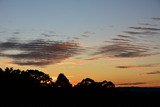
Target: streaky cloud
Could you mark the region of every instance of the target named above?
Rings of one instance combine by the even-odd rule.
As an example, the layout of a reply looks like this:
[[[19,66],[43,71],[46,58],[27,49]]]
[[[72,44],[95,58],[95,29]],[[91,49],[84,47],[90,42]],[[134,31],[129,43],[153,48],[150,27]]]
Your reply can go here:
[[[86,63],[87,62],[81,61],[77,62],[61,62],[57,64],[59,65],[82,65]]]
[[[129,39],[135,39],[133,37],[125,35],[117,35],[117,37]]]
[[[125,38],[126,39],[120,38],[115,38],[111,39],[114,41],[111,42],[115,41],[119,42],[117,41],[121,42],[123,41],[126,42],[130,42],[130,40]]]
[[[44,66],[46,65],[58,63],[75,55],[80,53],[82,50],[78,43],[74,41],[52,41],[41,39],[31,40],[23,42],[21,42],[16,39],[10,39],[5,42],[1,42],[0,45],[0,57],[5,57],[13,59],[13,63],[15,64],[22,65],[27,65],[40,66]],[[13,53],[8,54],[4,51],[11,51],[9,50],[16,51],[20,51],[16,54],[11,54]]]
[[[87,31],[85,32],[84,32],[80,35],[83,37],[90,37],[90,36],[95,34],[95,32],[91,32]]]
[[[152,71],[154,72],[149,72],[145,74],[151,75],[156,74],[160,74],[160,71]]]
[[[157,26],[157,24],[144,23],[139,23],[139,25],[148,26]]]
[[[51,61],[32,61],[34,60],[28,61],[23,61],[25,60],[22,61],[18,60],[20,61],[16,60],[14,61],[13,62],[13,63],[21,66],[27,66],[27,65],[31,66],[35,65],[33,66],[43,66],[51,64],[54,64],[53,62],[51,63]],[[57,61],[56,63],[58,63]]]
[[[156,31],[160,31],[160,29],[159,28],[147,27],[129,27],[129,28],[137,30],[147,30]]]
[[[75,40],[80,40],[80,38],[78,37],[71,37]]]
[[[152,17],[154,18],[150,18],[157,21],[160,21],[160,17]]]
[[[116,66],[116,68],[126,69],[129,68],[139,68],[152,67],[156,67],[160,66],[160,63],[155,63],[153,64],[140,65],[136,65],[126,66]]]
[[[16,31],[17,32],[13,32],[13,34],[20,34],[20,32]]]
[[[102,57],[94,57],[85,59],[86,60],[97,60],[101,58]]]
[[[80,36],[85,37],[89,37],[89,35],[83,34]]]
[[[95,32],[85,31],[87,32],[83,32],[83,34],[95,34]]]
[[[128,26],[129,30],[123,31],[122,30],[123,34],[115,35],[117,36],[109,40],[105,40],[103,45],[99,46],[93,54],[94,55],[100,55],[101,57],[122,58],[130,58],[141,57],[145,57],[159,54],[159,48],[158,41],[159,40],[154,38],[157,37],[158,39],[160,33],[160,28],[154,26],[154,28],[151,24],[147,23],[143,23],[143,28],[141,25],[140,27],[134,26],[129,27]],[[126,66],[119,66],[119,68],[129,68]],[[153,37],[154,36],[153,40],[151,37]]]
[[[145,44],[142,44],[138,42],[136,42],[138,38],[139,37],[133,37],[132,35],[128,36],[124,35],[117,35],[116,37],[111,39],[112,40],[108,40],[104,42],[106,45],[99,46],[99,47],[94,54],[95,55],[100,55],[104,57],[109,57],[126,58],[143,57],[151,56],[153,55],[160,54],[156,51],[152,51],[158,49],[157,47],[159,46],[154,46],[154,47],[151,45],[149,46]],[[143,39],[142,37],[141,39]]]
[[[158,32],[152,31],[123,31],[124,33],[132,35],[149,35],[158,34]]]
[[[135,57],[141,57],[150,55],[151,54],[147,53],[149,50],[149,48],[145,46],[131,44],[131,43],[121,41],[123,42],[117,42],[113,41],[112,44],[99,47],[99,48],[95,54],[95,55],[99,55],[113,57],[129,58],[130,56],[130,58]]]
[[[131,85],[139,85],[146,84],[146,82],[134,82],[130,83],[126,83],[116,84],[119,85],[128,85],[126,86]]]
[[[59,35],[51,34],[42,33],[40,34],[46,37],[50,37],[57,36]]]

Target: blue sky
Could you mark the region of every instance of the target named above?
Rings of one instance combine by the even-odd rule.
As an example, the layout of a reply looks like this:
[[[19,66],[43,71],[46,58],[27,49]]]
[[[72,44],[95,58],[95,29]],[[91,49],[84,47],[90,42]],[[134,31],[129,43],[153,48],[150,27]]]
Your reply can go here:
[[[159,17],[160,3],[158,0],[116,0],[112,1],[106,0],[77,0],[26,0],[0,0],[0,27],[2,31],[6,29],[7,32],[12,31],[16,31],[30,33],[36,32],[37,33],[53,31],[56,33],[71,36],[75,35],[77,36],[84,32],[88,31],[97,33],[96,37],[103,36],[113,36],[118,33],[124,29],[128,26],[139,23],[140,22],[145,21],[152,17]],[[33,37],[34,34],[26,34]]]
[[[64,41],[71,40],[75,40],[80,43],[81,46],[90,47],[103,45],[104,41],[109,41],[113,39],[118,35],[130,35],[127,31],[138,30],[136,29],[131,29],[128,27],[154,27],[159,28],[159,22],[151,19],[160,17],[159,13],[160,9],[160,1],[158,0],[111,0],[78,0],[26,0],[0,0],[0,31],[1,41],[6,41],[11,38],[17,38],[25,42],[25,40],[34,40],[39,39]],[[140,42],[144,42],[144,40],[149,39],[154,39],[156,46],[159,39],[158,34],[153,34],[157,37],[147,37],[142,41],[138,38]],[[151,25],[157,25],[155,26],[143,25],[147,23]]]

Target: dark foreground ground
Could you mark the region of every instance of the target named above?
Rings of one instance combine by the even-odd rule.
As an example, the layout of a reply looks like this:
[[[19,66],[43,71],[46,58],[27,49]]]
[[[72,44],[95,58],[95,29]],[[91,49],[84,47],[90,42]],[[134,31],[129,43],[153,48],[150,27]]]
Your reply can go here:
[[[31,89],[22,89],[6,89],[0,88],[0,107],[160,107],[160,88],[125,88],[105,89],[78,89],[74,88],[68,89]]]

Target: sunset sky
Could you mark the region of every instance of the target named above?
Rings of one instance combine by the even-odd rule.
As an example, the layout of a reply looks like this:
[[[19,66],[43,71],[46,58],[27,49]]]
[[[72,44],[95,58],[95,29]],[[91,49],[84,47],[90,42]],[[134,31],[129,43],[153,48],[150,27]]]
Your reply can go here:
[[[121,87],[125,86],[160,87],[160,0],[0,0],[0,67],[4,69],[6,67],[13,67],[16,69],[20,69],[24,70],[29,69],[37,69],[50,75],[55,80],[59,73],[64,73],[73,85],[75,85],[83,79],[88,77],[93,79],[96,81],[101,81],[105,80],[110,81]]]

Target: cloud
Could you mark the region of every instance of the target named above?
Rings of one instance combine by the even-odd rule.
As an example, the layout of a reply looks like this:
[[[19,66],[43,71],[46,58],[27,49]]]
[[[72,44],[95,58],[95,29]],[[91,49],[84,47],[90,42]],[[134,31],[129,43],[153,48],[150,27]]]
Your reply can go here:
[[[60,37],[64,36],[63,37],[67,35],[63,35],[57,34],[53,31],[49,31],[45,33],[41,33],[41,35],[43,35],[45,37],[55,37],[62,36]]]
[[[158,32],[150,31],[123,31],[124,33],[132,35],[149,35],[158,34]]]
[[[82,34],[81,36],[84,37],[89,37],[89,35]]]
[[[124,68],[122,69],[126,68],[130,68],[127,66],[116,66],[116,68]]]
[[[154,31],[160,31],[160,29],[159,28],[147,27],[129,27],[129,28],[137,30],[146,30],[149,31],[147,30]]]
[[[160,21],[160,18],[158,17],[153,17],[155,18],[150,18],[157,21]]]
[[[143,41],[143,45],[140,41],[139,43],[140,39],[137,37],[133,37],[131,34],[130,36],[126,35],[117,35],[116,37],[111,39],[112,40],[105,41],[105,44],[99,47],[94,54],[95,55],[100,55],[104,57],[110,57],[127,58],[139,57],[143,57],[159,54],[158,51],[154,51],[152,50],[157,50],[159,49],[156,43],[156,45],[152,44],[150,45],[147,43],[149,42],[144,39],[146,38],[141,38],[141,41]]]
[[[95,32],[91,32],[88,31],[84,32],[83,32],[81,36],[84,37],[88,37],[95,34]]]
[[[144,23],[139,23],[140,25],[147,26],[157,26],[157,24]]]
[[[154,64],[149,64],[143,65],[139,65],[127,66],[116,66],[116,68],[120,68],[124,69],[129,68],[139,68],[152,67],[159,67],[160,65],[160,63],[156,63]]]
[[[18,32],[13,32],[13,34],[20,34],[20,32],[16,31]]]
[[[92,58],[88,58],[84,60],[97,60],[101,58],[102,57],[94,57]]]
[[[135,39],[133,37],[125,35],[117,35],[117,37],[121,38],[125,39],[123,38],[130,39]]]
[[[77,37],[71,37],[75,40],[79,40],[81,38]]]
[[[38,60],[38,61],[33,60],[27,61],[29,60],[24,61],[26,60],[17,60],[13,61],[13,63],[19,65],[24,66],[28,65],[37,66],[43,66],[51,64],[58,63],[58,60],[57,62],[47,61]]]
[[[119,85],[139,85],[146,84],[146,82],[134,82],[132,83],[126,83],[116,84]]]
[[[99,55],[103,57],[108,57],[125,58],[143,57],[152,56],[150,55],[155,55],[159,54],[159,47],[158,42],[159,44],[158,37],[160,36],[156,34],[160,34],[160,28],[155,27],[151,26],[150,25],[152,24],[145,23],[143,27],[132,27],[134,26],[128,27],[130,30],[123,31],[123,34],[116,35],[115,37],[109,40],[104,41],[104,44],[100,46],[96,49],[95,49],[96,51],[92,54],[95,55]],[[118,68],[126,68],[125,66],[121,66]],[[158,38],[155,39],[155,37],[156,37]],[[154,35],[154,38],[151,38],[153,37]]]
[[[28,65],[41,66],[58,63],[79,53],[80,53],[81,49],[81,48],[78,43],[77,43],[73,41],[48,41],[41,39],[33,40],[22,42],[21,42],[16,39],[10,39],[5,42],[1,42],[0,45],[0,57],[7,57],[13,59],[13,63],[15,64],[22,65]],[[14,53],[7,53],[11,51],[16,53],[12,54]]]
[[[57,64],[59,65],[82,65],[86,63],[87,62],[81,61],[77,62],[61,62]]]
[[[113,38],[112,41],[113,39],[112,43],[113,41],[120,42],[130,42],[130,40],[125,38]]]
[[[84,34],[95,34],[95,32],[91,32],[88,31],[84,32],[82,33]]]
[[[160,74],[160,71],[154,71],[152,72],[151,72],[145,73],[149,75],[156,74]]]
[[[100,55],[112,57],[119,57],[123,58],[127,57],[125,58],[130,57],[139,57],[151,55],[147,53],[149,49],[148,47],[139,45],[132,44],[127,40],[121,40],[121,38],[118,42],[117,39],[115,42],[114,38],[112,42],[111,40],[111,44],[99,47],[100,48],[96,51],[98,52],[95,52],[95,55]]]
[[[42,33],[40,34],[46,37],[50,37],[57,36],[59,35],[51,34]]]

